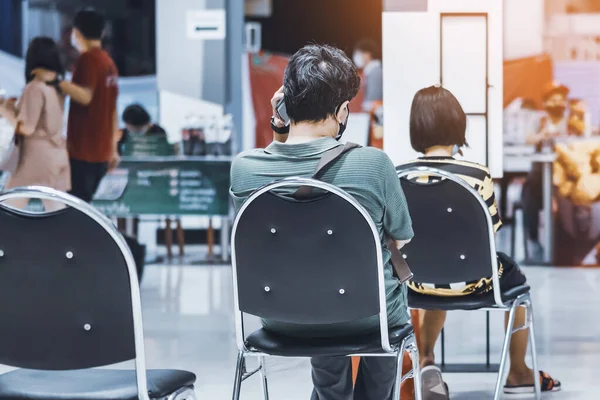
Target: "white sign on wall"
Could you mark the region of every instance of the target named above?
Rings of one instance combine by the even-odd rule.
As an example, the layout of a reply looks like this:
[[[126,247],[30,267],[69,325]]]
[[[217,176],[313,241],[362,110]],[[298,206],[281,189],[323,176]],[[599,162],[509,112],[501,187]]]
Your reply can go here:
[[[188,39],[197,40],[223,40],[226,36],[226,13],[224,9],[218,10],[207,10],[187,11],[187,35]]]

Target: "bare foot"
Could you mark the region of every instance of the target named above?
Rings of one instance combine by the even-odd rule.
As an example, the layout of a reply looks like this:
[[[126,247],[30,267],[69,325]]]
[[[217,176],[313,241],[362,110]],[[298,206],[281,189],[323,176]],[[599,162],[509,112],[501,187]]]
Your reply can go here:
[[[534,385],[533,376],[533,370],[528,368],[520,371],[510,371],[507,377],[506,386]]]
[[[534,385],[533,370],[528,368],[523,370],[515,371],[510,371],[507,377],[506,386],[515,386],[530,385]],[[545,389],[543,384],[542,387],[542,391],[549,390],[554,390],[559,389],[561,385],[559,381],[553,378],[549,375],[544,373],[549,382],[547,383],[553,382],[550,386],[549,384],[550,389]],[[536,379],[540,379],[539,377]]]

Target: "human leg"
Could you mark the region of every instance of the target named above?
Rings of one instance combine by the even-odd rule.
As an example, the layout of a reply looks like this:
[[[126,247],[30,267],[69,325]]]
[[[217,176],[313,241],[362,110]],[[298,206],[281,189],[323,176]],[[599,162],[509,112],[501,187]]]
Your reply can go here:
[[[510,367],[506,382],[507,387],[515,387],[530,386],[533,391],[533,370],[527,366],[525,359],[529,342],[529,329],[523,329],[512,334],[509,350],[510,362]],[[500,285],[503,292],[515,287],[526,284],[526,277],[516,262],[505,254],[498,252],[498,258],[503,268],[503,273],[500,280]],[[527,321],[526,309],[523,306],[516,309],[513,329],[518,328],[525,325]],[[560,382],[552,379],[548,375],[547,380],[552,381],[546,385],[546,387],[555,389],[560,387]],[[505,328],[508,323],[508,312],[505,321]]]
[[[392,395],[395,382],[401,371],[397,371],[397,359],[394,357],[363,357],[360,362],[358,374],[354,390],[354,395],[353,400],[392,400]]]
[[[71,189],[70,194],[86,202],[91,202],[96,191],[102,179],[106,174],[108,169],[107,163],[91,163],[71,158],[70,160],[71,178]]]
[[[353,400],[353,388],[350,357],[315,357],[311,359],[312,373],[312,378],[314,387],[311,400]]]
[[[419,351],[421,366],[423,368],[427,366],[435,364],[434,355],[434,350],[435,344],[444,326],[446,318],[446,311],[438,310],[423,310],[421,313],[420,330],[419,347]]]
[[[89,163],[71,158],[70,160],[71,182],[71,187],[70,194],[86,202],[90,202],[93,195],[93,182],[90,177],[90,163]]]

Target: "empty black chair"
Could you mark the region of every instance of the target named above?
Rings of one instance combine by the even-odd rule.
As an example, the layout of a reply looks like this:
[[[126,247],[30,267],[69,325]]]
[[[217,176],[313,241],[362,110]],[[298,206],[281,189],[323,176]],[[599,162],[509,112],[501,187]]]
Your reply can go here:
[[[491,276],[493,283],[493,291],[487,294],[450,297],[422,295],[409,290],[408,301],[411,308],[431,310],[503,310],[509,313],[509,322],[505,336],[495,393],[495,399],[501,399],[504,375],[512,332],[528,328],[532,354],[536,395],[539,400],[541,395],[538,369],[537,364],[532,304],[529,286],[523,285],[502,293],[500,288],[495,242],[492,220],[486,204],[481,195],[460,177],[438,169],[423,167],[409,167],[398,172],[407,201],[413,223],[414,239],[403,248],[403,252],[414,274],[413,281],[422,283],[447,285],[452,283],[474,281]],[[523,327],[514,328],[515,311],[520,305],[527,308],[527,322]],[[441,178],[436,183],[423,184],[410,181],[407,177],[425,175]]]
[[[242,381],[257,372],[261,373],[265,399],[269,399],[264,360],[265,356],[300,357],[368,355],[397,357],[398,370],[394,399],[398,399],[401,380],[414,375],[417,400],[421,400],[419,359],[413,330],[410,324],[389,329],[387,319],[381,243],[377,230],[369,215],[355,199],[337,187],[311,179],[292,178],[273,183],[254,192],[241,207],[234,222],[232,237],[232,252],[237,338],[239,353],[236,372],[233,399],[239,399]],[[283,336],[261,329],[246,336],[243,323],[244,314],[295,324],[325,324],[350,322],[369,317],[379,316],[380,331],[373,335],[324,339],[300,339]],[[309,186],[322,194],[306,201],[297,201],[279,193],[290,192],[301,186]],[[400,377],[404,351],[408,351],[413,361],[413,371],[404,377]],[[260,368],[247,374],[245,356],[257,356],[260,360]]]
[[[69,195],[46,188],[31,187],[16,189],[0,194],[0,320],[0,364],[22,368],[0,375],[0,399],[42,400],[49,399],[74,400],[195,399],[194,388],[195,376],[192,372],[173,370],[146,370],[140,296],[134,260],[125,241],[109,220],[93,207]],[[8,207],[7,200],[31,198],[55,201],[68,207],[50,213],[33,213]],[[94,368],[135,359],[135,370],[115,370]]]

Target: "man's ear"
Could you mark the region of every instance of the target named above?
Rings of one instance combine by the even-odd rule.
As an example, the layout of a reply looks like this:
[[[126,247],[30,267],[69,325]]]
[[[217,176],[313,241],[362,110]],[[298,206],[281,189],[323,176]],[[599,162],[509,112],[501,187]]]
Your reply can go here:
[[[338,123],[345,123],[347,119],[349,113],[349,109],[348,107],[350,102],[349,101],[345,101],[345,102],[341,104],[336,115],[336,119]]]

